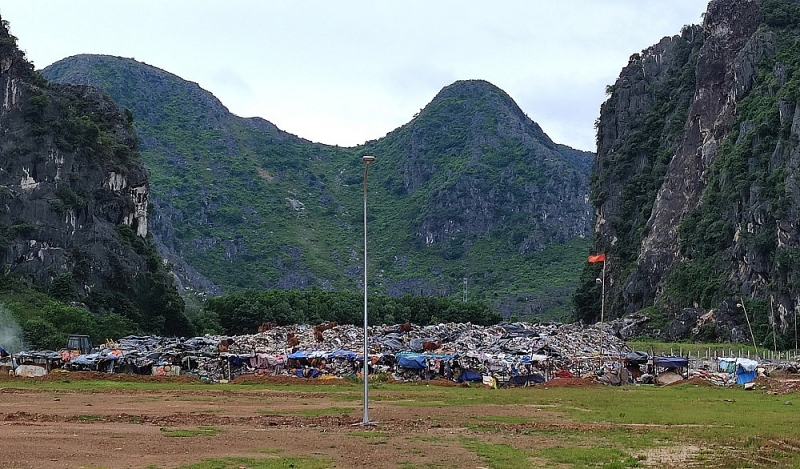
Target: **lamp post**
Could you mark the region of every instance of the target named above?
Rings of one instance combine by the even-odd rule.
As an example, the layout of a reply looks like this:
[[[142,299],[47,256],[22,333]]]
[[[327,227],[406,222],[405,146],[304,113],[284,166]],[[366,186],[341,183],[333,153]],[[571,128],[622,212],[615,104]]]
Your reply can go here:
[[[374,160],[374,156],[364,155],[362,159],[364,163],[363,198],[364,258],[364,353],[363,376],[364,385],[363,420],[362,425],[370,425],[368,406],[369,402],[368,394],[369,392],[368,383],[368,318],[367,295],[367,182],[369,166]]]
[[[742,309],[745,315],[746,321],[748,325],[749,330],[755,351],[756,356],[758,356],[758,347],[757,347],[753,332],[750,321],[749,320],[748,314],[744,304],[744,300],[740,298],[741,299],[741,303],[737,303],[737,307],[743,308]]]

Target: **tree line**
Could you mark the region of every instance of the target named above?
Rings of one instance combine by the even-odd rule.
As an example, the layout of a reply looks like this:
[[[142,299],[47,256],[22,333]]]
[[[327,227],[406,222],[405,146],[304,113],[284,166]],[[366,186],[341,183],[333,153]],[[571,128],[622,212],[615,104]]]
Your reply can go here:
[[[336,292],[289,290],[270,290],[266,291],[247,291],[206,300],[200,316],[193,321],[201,333],[216,329],[230,335],[249,334],[255,333],[259,325],[265,322],[272,322],[277,325],[304,324],[316,324],[328,321],[334,321],[340,324],[363,324],[364,312],[364,295],[352,292]],[[468,322],[481,325],[498,324],[502,319],[500,313],[493,311],[485,304],[478,302],[462,302],[447,298],[408,296],[397,298],[380,295],[370,295],[367,302],[368,320],[371,325],[390,325],[408,322],[420,325],[435,324],[445,322]]]

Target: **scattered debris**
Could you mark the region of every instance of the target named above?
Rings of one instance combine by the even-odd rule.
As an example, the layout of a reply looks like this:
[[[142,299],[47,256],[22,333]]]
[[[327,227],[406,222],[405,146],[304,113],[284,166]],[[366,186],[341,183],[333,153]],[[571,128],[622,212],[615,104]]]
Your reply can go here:
[[[605,325],[555,324],[538,324],[518,322],[485,327],[468,323],[451,323],[422,326],[407,323],[390,326],[371,326],[368,332],[368,372],[373,380],[378,375],[397,381],[438,380],[466,383],[486,383],[492,387],[528,386],[543,383],[553,385],[557,380],[582,381],[611,385],[640,384],[666,385],[696,379],[719,385],[748,384],[766,372],[758,361],[742,358],[718,358],[713,366],[681,357],[651,357],[646,352],[633,351]],[[110,341],[86,354],[75,355],[67,351],[28,351],[14,354],[16,373],[41,374],[57,370],[83,371],[162,376],[185,376],[211,382],[227,382],[244,375],[257,375],[323,379],[327,378],[362,377],[364,366],[364,327],[327,322],[316,326],[306,325],[277,326],[271,323],[262,323],[257,334],[236,336],[208,336],[189,338],[170,338],[151,336],[127,336],[115,342]],[[786,370],[796,370],[796,365],[787,365]]]
[[[630,349],[601,325],[507,323],[486,327],[463,322],[421,326],[405,323],[392,326],[371,326],[368,333],[369,374],[385,374],[402,381],[444,379],[455,381],[468,370],[482,380],[484,376],[493,377],[495,385],[527,385],[561,376],[579,376],[616,361]],[[51,351],[29,351],[15,354],[17,363],[36,366],[46,371],[62,368],[67,370],[162,375],[191,375],[205,381],[231,380],[243,374],[279,375],[312,378],[360,376],[363,371],[364,343],[363,327],[329,322],[315,326],[306,325],[276,326],[271,323],[262,323],[257,334],[237,336],[208,336],[185,339],[148,336],[128,336],[81,355]]]

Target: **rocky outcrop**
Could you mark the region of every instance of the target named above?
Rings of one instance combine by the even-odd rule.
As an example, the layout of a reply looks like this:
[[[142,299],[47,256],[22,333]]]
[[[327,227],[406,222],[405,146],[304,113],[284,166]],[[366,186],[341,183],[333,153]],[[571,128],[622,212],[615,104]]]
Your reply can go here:
[[[740,340],[747,309],[751,309],[755,341],[767,340],[772,347],[790,339],[790,328],[800,310],[800,229],[797,224],[800,195],[798,188],[798,156],[800,152],[800,103],[797,92],[800,57],[792,45],[799,39],[795,26],[800,19],[800,3],[788,0],[715,0],[710,3],[702,27],[687,27],[681,34],[635,56],[621,74],[601,112],[598,130],[599,149],[591,193],[598,215],[596,249],[608,252],[608,310],[613,318],[640,310],[672,325],[660,329],[667,339],[701,336],[711,340]],[[681,75],[666,73],[664,81],[651,78],[665,72],[646,65],[654,57],[668,57],[664,44],[695,44],[679,63]],[[586,316],[597,318],[594,286],[587,281],[575,297],[584,300]],[[685,110],[679,122],[646,107],[654,101],[663,109]],[[655,139],[643,139],[638,131],[649,124]],[[640,156],[663,155],[649,160]]]
[[[648,232],[647,226],[658,191],[662,187],[673,157],[684,139],[683,130],[695,92],[695,77],[696,63],[705,38],[700,26],[687,26],[679,35],[662,39],[659,43],[632,56],[615,83],[608,87],[609,99],[602,105],[597,125],[598,139],[598,154],[592,174],[590,194],[595,210],[596,252],[608,252],[607,310],[613,315],[640,308],[653,300],[656,287],[649,282],[660,282],[660,276],[644,277],[642,288],[632,290],[627,286],[629,273],[638,266],[639,247]],[[580,286],[575,297],[578,316],[588,320],[599,320],[600,298],[593,280],[600,272],[585,273],[587,282]],[[663,253],[646,253],[658,266],[664,266],[655,259]]]
[[[181,304],[152,290],[170,286],[160,260],[151,255],[152,246],[148,239],[148,211],[149,185],[147,171],[137,155],[137,140],[130,121],[108,97],[97,89],[84,86],[51,84],[42,78],[25,59],[4,24],[0,28],[0,80],[3,84],[0,115],[1,152],[4,164],[0,176],[0,259],[4,275],[22,278],[32,285],[48,290],[58,279],[60,299],[85,301],[96,313],[107,314],[115,312],[135,322],[157,315],[171,319],[169,324],[158,326],[140,323],[141,330],[186,333],[190,329]],[[140,311],[146,302],[150,307],[162,306],[164,310]],[[116,294],[117,301],[107,301]]]
[[[646,235],[640,245],[636,271],[622,285],[628,311],[640,308],[663,292],[665,281],[680,259],[678,228],[689,212],[696,207],[706,186],[706,173],[716,158],[719,146],[729,134],[735,118],[736,105],[748,87],[755,65],[743,51],[758,27],[759,2],[755,0],[743,1],[715,1],[710,4],[703,27],[704,41],[696,64],[696,90],[681,140],[669,164],[666,175],[653,204],[652,214],[645,227]],[[751,71],[749,76],[736,75],[745,68]]]

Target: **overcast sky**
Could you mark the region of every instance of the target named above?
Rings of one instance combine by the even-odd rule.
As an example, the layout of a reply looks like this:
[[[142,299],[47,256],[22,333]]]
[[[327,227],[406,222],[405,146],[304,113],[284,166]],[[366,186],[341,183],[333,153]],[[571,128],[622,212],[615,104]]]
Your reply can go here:
[[[406,123],[444,87],[459,79],[484,79],[504,90],[555,142],[590,151],[596,150],[593,125],[605,96],[605,86],[613,83],[630,55],[657,43],[662,37],[678,34],[683,25],[701,23],[708,0],[394,0],[282,0],[117,0],[0,0],[0,14],[37,70],[72,54],[91,53],[130,57],[198,83],[240,117],[262,116],[282,129],[315,142],[352,146],[380,137]]]

